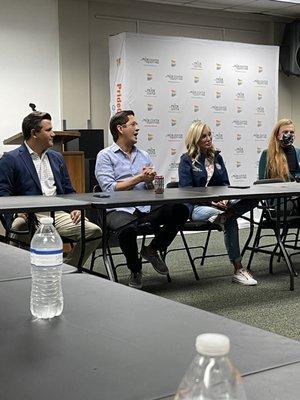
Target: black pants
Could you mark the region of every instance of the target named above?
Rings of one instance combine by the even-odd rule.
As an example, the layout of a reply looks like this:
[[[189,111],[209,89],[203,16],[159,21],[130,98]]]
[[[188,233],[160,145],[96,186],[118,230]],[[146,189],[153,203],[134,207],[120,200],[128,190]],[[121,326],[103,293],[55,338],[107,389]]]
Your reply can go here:
[[[138,252],[137,237],[140,223],[150,223],[155,235],[150,245],[156,250],[165,251],[188,218],[189,212],[187,207],[183,204],[165,205],[151,207],[150,213],[143,213],[137,210],[133,214],[123,211],[112,211],[107,213],[107,225],[109,229],[117,234],[121,250],[124,254],[126,259],[128,268],[133,272],[139,272],[142,267]]]

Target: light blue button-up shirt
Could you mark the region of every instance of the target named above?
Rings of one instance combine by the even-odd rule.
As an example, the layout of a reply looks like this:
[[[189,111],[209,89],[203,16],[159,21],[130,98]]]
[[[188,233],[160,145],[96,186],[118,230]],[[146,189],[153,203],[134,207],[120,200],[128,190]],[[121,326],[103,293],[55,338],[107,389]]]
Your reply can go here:
[[[110,146],[100,151],[97,156],[95,171],[95,175],[102,191],[107,192],[115,191],[118,182],[127,180],[141,173],[142,169],[145,167],[149,167],[153,166],[152,160],[147,152],[134,147],[130,157],[115,143]],[[150,206],[137,206],[135,207],[117,208],[118,211],[125,211],[133,214],[136,209],[142,212],[150,212]],[[147,189],[147,186],[143,181],[134,187],[133,190],[143,190]]]

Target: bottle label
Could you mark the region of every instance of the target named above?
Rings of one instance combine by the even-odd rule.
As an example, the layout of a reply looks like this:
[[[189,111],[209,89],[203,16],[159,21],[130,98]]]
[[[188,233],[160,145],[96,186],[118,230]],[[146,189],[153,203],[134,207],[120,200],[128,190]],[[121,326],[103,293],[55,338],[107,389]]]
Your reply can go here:
[[[30,248],[31,261],[31,265],[32,264],[36,266],[54,266],[61,265],[63,262],[63,251],[60,247],[60,249],[38,249]]]

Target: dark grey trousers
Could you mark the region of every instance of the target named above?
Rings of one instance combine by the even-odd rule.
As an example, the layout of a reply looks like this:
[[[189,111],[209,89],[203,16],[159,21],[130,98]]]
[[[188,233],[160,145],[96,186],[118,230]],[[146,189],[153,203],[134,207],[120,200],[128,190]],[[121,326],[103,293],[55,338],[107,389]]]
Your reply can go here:
[[[139,225],[145,223],[150,223],[155,236],[151,242],[151,246],[156,250],[165,251],[188,218],[189,214],[188,208],[183,204],[167,204],[165,205],[151,207],[150,213],[143,213],[137,210],[133,214],[123,211],[112,211],[107,213],[107,225],[110,231],[114,231],[118,238],[120,247],[126,258],[128,268],[133,272],[139,272],[142,267],[138,254],[137,237],[139,230]]]

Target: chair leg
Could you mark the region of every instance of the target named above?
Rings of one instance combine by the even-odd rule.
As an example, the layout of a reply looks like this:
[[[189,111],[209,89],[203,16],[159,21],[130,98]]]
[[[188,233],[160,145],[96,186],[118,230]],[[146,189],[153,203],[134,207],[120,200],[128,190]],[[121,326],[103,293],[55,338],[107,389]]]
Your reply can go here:
[[[284,228],[283,228],[281,236],[283,244],[287,239],[288,231],[288,229]],[[281,260],[281,258],[282,256],[280,252],[277,259],[277,262],[280,262]],[[277,244],[277,248],[279,247]],[[277,252],[277,249],[276,250]],[[273,255],[272,256],[273,258]]]
[[[281,249],[281,246],[277,243],[274,249],[273,253],[270,258],[270,261],[269,270],[271,274],[273,271],[273,260],[275,256],[278,249],[280,250],[277,262],[280,262],[282,256],[283,258],[284,256],[284,255]],[[285,227],[282,232],[281,237],[281,241],[284,243],[287,238],[288,232],[288,228]],[[291,262],[291,269],[293,272],[294,276],[298,276],[298,274]],[[287,253],[288,259],[289,257]]]
[[[202,254],[200,265],[204,265],[204,261],[206,256],[207,251],[210,238],[211,234],[211,230],[208,230],[206,239]]]
[[[253,214],[253,210],[251,210],[251,217],[249,233],[248,237],[245,243],[241,253],[241,257],[243,257],[245,253],[248,248],[249,244],[250,243],[253,236],[254,230],[254,225],[253,218],[254,218]]]
[[[253,243],[251,251],[248,262],[247,266],[247,270],[251,271],[251,265],[255,251],[255,250],[258,246],[261,238],[261,230],[260,224],[257,229],[257,230]]]
[[[276,244],[270,257],[269,262],[269,273],[272,274],[273,274],[273,261],[276,253],[279,248],[279,246],[280,245]],[[281,257],[280,253],[277,259],[277,262],[279,262]]]
[[[300,228],[298,228],[295,238],[295,241],[294,246],[297,247],[297,244],[299,240]]]
[[[141,248],[141,250],[144,246],[146,241],[146,235],[143,235],[142,239]],[[142,257],[140,253],[139,254],[139,258],[142,263]]]
[[[163,250],[165,251],[160,251],[160,255],[163,261],[165,262],[167,253],[167,250]],[[167,279],[168,283],[171,283],[171,280],[172,282],[169,272],[167,275]]]
[[[273,274],[273,261],[276,254],[279,248],[279,254],[277,258],[277,262],[280,262],[281,256],[280,247],[278,243],[277,242],[270,257],[269,262],[269,273],[272,274]],[[274,229],[274,233],[276,236],[276,232]],[[284,237],[284,234],[281,235],[283,235],[282,238]]]
[[[94,267],[95,260],[96,256],[96,250],[94,250],[91,257],[90,270],[93,271]]]
[[[118,282],[118,276],[117,278],[116,268],[114,263],[112,253],[109,245],[108,243],[107,250],[107,251],[110,261],[113,271],[115,279],[115,282]]]
[[[192,257],[186,240],[184,235],[183,231],[180,231],[180,234],[186,251],[192,268],[193,270],[194,275],[196,280],[199,280],[199,276],[196,270],[196,269],[193,258]]]

